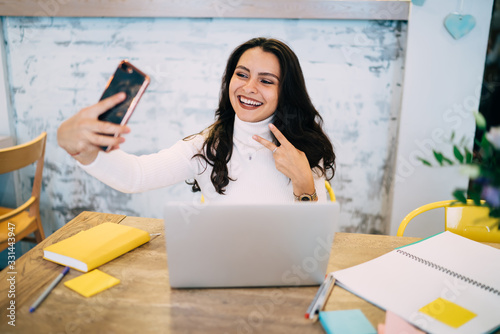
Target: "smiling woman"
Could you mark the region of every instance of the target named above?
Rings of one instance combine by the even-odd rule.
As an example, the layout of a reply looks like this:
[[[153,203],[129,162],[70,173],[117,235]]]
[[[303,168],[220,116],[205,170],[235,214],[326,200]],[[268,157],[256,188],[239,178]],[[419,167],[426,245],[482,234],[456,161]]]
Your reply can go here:
[[[241,57],[231,80],[229,88],[229,94],[230,100],[236,114],[240,120],[251,122],[256,122],[264,120],[273,114],[278,105],[280,66],[278,59],[273,53],[263,51],[261,48],[253,48],[245,52]]]
[[[124,192],[139,192],[171,185],[191,178],[193,191],[202,191],[206,201],[247,202],[286,202],[296,200],[327,200],[323,181],[333,179],[335,158],[332,145],[322,128],[322,118],[312,104],[307,92],[301,68],[297,57],[287,45],[275,39],[255,38],[237,47],[229,58],[223,78],[220,97],[214,124],[199,133],[179,141],[172,147],[153,154],[140,157],[123,152],[117,148],[124,140],[120,135],[130,131],[128,127],[99,121],[97,116],[123,101],[123,96],[118,94],[82,110],[60,125],[58,132],[58,143],[78,161],[86,171],[111,187]],[[112,146],[114,150],[108,153],[102,151],[99,146]]]

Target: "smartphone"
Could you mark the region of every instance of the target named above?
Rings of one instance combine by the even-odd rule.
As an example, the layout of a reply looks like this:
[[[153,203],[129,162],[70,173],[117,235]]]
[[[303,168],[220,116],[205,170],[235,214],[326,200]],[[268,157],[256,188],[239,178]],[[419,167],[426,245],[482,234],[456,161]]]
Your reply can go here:
[[[126,60],[122,60],[116,70],[107,83],[105,90],[100,99],[102,100],[120,92],[126,92],[126,98],[124,101],[100,115],[98,119],[102,121],[112,122],[116,124],[125,125],[128,121],[141,97],[149,84],[150,80],[149,76],[145,74]],[[101,147],[103,150],[108,151],[111,147]]]

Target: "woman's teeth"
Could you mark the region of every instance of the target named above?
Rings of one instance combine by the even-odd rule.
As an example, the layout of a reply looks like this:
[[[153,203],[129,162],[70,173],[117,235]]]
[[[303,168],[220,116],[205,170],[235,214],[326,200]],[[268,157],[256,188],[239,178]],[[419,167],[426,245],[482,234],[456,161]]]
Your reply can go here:
[[[263,104],[263,103],[251,100],[245,98],[240,96],[239,98],[240,102],[244,103],[245,104],[255,106],[259,106]]]

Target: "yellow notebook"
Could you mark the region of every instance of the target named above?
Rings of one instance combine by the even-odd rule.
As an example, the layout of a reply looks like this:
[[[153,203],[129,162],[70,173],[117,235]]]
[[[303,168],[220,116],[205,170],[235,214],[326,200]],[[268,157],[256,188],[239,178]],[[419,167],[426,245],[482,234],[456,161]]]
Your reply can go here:
[[[133,227],[112,223],[104,223],[87,230],[86,230],[59,242],[49,246],[44,249],[44,259],[66,266],[70,267],[83,272],[87,272],[149,241],[150,237],[148,232]]]

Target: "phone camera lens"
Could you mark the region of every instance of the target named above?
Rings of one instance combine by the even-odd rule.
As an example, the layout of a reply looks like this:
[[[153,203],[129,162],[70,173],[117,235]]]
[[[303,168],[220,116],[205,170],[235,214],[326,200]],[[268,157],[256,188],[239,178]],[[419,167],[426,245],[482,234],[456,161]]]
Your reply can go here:
[[[122,65],[122,69],[126,72],[130,74],[133,73],[133,69],[132,68],[128,66],[129,65],[125,63]]]

